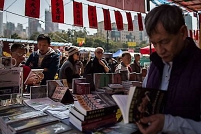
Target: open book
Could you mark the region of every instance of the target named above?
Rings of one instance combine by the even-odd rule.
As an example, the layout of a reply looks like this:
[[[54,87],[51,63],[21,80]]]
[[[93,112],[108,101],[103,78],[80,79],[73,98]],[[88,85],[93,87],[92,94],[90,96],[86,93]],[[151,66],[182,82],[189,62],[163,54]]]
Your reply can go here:
[[[24,83],[26,85],[35,85],[40,83],[41,81],[41,79],[42,81],[44,77],[43,70],[45,69],[31,69],[31,70],[27,78]]]
[[[128,95],[112,95],[113,99],[115,100],[121,111],[124,121],[124,123],[129,123],[139,121],[141,118],[149,116],[153,114],[160,113],[163,111],[164,104],[165,98],[165,91],[155,89],[151,89],[139,87],[131,87]]]

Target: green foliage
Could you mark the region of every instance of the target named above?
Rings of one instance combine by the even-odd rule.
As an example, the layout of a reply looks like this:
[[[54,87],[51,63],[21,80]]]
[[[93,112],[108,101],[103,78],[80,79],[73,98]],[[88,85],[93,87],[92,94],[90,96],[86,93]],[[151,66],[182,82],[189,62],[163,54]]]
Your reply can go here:
[[[21,37],[19,37],[17,33],[15,33],[11,35],[11,39],[21,39]]]
[[[36,40],[38,36],[40,33],[38,32],[36,32],[32,34],[29,39],[32,40]]]

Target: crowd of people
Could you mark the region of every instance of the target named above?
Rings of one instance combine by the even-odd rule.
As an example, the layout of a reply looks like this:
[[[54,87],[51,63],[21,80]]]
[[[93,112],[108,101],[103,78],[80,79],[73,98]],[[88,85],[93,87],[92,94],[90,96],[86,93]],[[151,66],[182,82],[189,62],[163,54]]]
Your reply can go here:
[[[153,134],[161,132],[168,133],[192,133],[196,134],[201,133],[200,125],[201,126],[200,118],[201,116],[201,78],[199,74],[201,70],[201,50],[197,48],[192,38],[189,38],[182,11],[179,7],[170,5],[160,5],[152,10],[146,15],[145,22],[145,27],[151,42],[154,46],[156,51],[150,55],[151,64],[149,68],[146,76],[143,82],[143,87],[167,90],[166,103],[163,113],[149,116],[150,117],[144,117],[137,122],[136,123],[140,131],[144,134]],[[104,50],[102,47],[97,47],[94,52],[95,56],[94,58],[88,58],[88,61],[82,62],[80,59],[80,51],[75,47],[71,47],[67,49],[68,53],[68,57],[61,60],[59,56],[50,46],[51,40],[47,35],[42,34],[38,36],[37,41],[38,50],[32,53],[24,64],[22,64],[26,55],[26,50],[23,44],[14,44],[11,48],[11,54],[14,59],[15,57],[16,62],[15,66],[22,66],[24,69],[24,79],[30,70],[39,68],[44,69],[44,79],[40,82],[41,85],[46,84],[46,80],[53,80],[57,72],[60,79],[66,79],[71,88],[73,78],[85,77],[87,74],[100,73],[108,73],[125,71],[141,73],[141,68],[139,63],[140,55],[134,55],[135,59],[133,63],[131,63],[131,54],[128,52],[124,52],[121,57],[121,61],[118,62],[112,58],[107,60],[103,58]],[[144,128],[143,124],[150,124]]]

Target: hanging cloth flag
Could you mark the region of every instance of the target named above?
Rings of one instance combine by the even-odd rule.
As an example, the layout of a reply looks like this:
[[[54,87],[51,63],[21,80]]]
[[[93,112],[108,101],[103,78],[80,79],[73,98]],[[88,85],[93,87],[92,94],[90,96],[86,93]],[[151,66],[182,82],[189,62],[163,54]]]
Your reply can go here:
[[[52,14],[52,22],[64,23],[64,9],[63,0],[51,0],[51,4],[52,8],[51,6]]]
[[[117,28],[119,31],[124,29],[123,26],[123,19],[121,13],[118,11],[113,12],[115,13],[115,17]]]
[[[85,42],[85,38],[77,38],[77,43],[80,45],[78,46],[82,46]]]
[[[193,35],[192,30],[189,30],[189,34],[192,39],[193,37]]]
[[[0,0],[0,10],[3,11],[4,7],[4,0]]]
[[[139,31],[143,31],[143,25],[141,13],[137,13],[138,19],[138,21]]]
[[[111,24],[110,13],[108,9],[103,9],[104,21],[104,29],[107,30],[111,30]]]
[[[77,26],[81,26],[82,28],[83,24],[83,15],[82,11],[83,13],[82,8],[82,3],[77,2],[73,1],[73,5],[74,17],[74,25]]]
[[[96,28],[97,29],[98,28],[97,23],[97,17],[96,8],[97,7],[88,5],[88,12],[89,26],[91,28]]]
[[[40,12],[40,0],[26,0],[25,5],[25,16],[33,17],[34,18],[39,18]]]
[[[133,24],[131,14],[130,12],[126,12],[126,14],[128,25],[128,31],[133,31]]]

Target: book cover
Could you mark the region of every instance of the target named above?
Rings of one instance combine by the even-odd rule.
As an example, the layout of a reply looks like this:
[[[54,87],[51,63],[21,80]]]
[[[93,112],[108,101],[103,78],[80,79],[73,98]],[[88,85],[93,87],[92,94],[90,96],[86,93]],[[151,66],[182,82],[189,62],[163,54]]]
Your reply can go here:
[[[90,83],[77,83],[76,86],[76,90],[75,94],[81,95],[84,94],[90,94]]]
[[[45,85],[41,85],[39,86],[30,86],[30,99],[34,99],[47,97],[47,86]]]
[[[109,86],[107,85],[112,83],[112,79],[113,75],[112,73],[94,73],[94,78],[93,76],[94,79],[95,89],[101,88],[107,86]]]
[[[27,78],[24,83],[26,85],[33,85],[38,84],[42,81],[40,80],[43,80],[44,76],[43,71],[45,69],[31,69],[31,70],[28,76],[27,77]]]
[[[27,119],[29,119],[37,117],[45,116],[48,114],[46,114],[41,111],[32,111],[30,112],[24,113],[17,115],[8,116],[2,117],[2,119],[6,124],[19,121]]]
[[[24,106],[21,106],[17,107],[11,107],[8,109],[6,109],[0,110],[0,117],[5,116],[9,116],[16,115],[28,112],[35,111],[34,109],[29,107]]]
[[[73,78],[72,82],[72,86],[73,92],[75,95],[77,92],[77,86],[75,86],[79,83],[85,83],[86,82],[86,78]]]
[[[60,100],[60,102],[63,98],[65,94],[68,89],[68,87],[59,87],[57,86],[51,98],[56,100]]]
[[[57,118],[50,116],[43,116],[45,117],[41,117],[25,120],[23,120],[19,122],[10,123],[8,127],[9,127],[9,128],[13,133],[17,133],[29,130],[35,128],[39,126],[43,126],[48,124],[52,124],[56,122],[60,122],[59,121]]]
[[[112,83],[109,84],[121,84],[122,80],[121,78],[121,74],[119,73],[113,73],[112,76]]]
[[[21,84],[20,77],[22,70],[22,68],[13,68],[11,69],[0,69],[0,95],[12,94],[19,93],[20,93],[20,86]]]
[[[62,82],[62,80],[47,80],[46,84],[47,82],[46,86],[47,84],[48,93],[48,97],[51,98],[57,86],[64,86]]]
[[[110,95],[103,93],[99,93],[101,94],[93,94],[79,95],[75,95],[78,101],[79,102],[75,101],[74,104],[76,109],[77,109],[85,115],[96,112],[105,112],[103,111],[111,109],[115,110],[115,108],[117,108],[116,102],[113,99]]]
[[[112,95],[112,96],[116,102],[120,109],[122,113],[124,121],[124,123],[129,123],[139,121],[141,118],[149,116],[154,114],[161,113],[162,113],[164,107],[165,99],[165,95],[166,91],[159,90],[155,89],[144,88],[140,87],[131,87],[128,95]]]
[[[70,131],[71,130],[73,129],[69,126],[62,123],[57,123],[55,124],[48,125],[46,126],[42,126],[38,128],[30,130],[31,131],[27,131],[20,134],[59,134]]]

